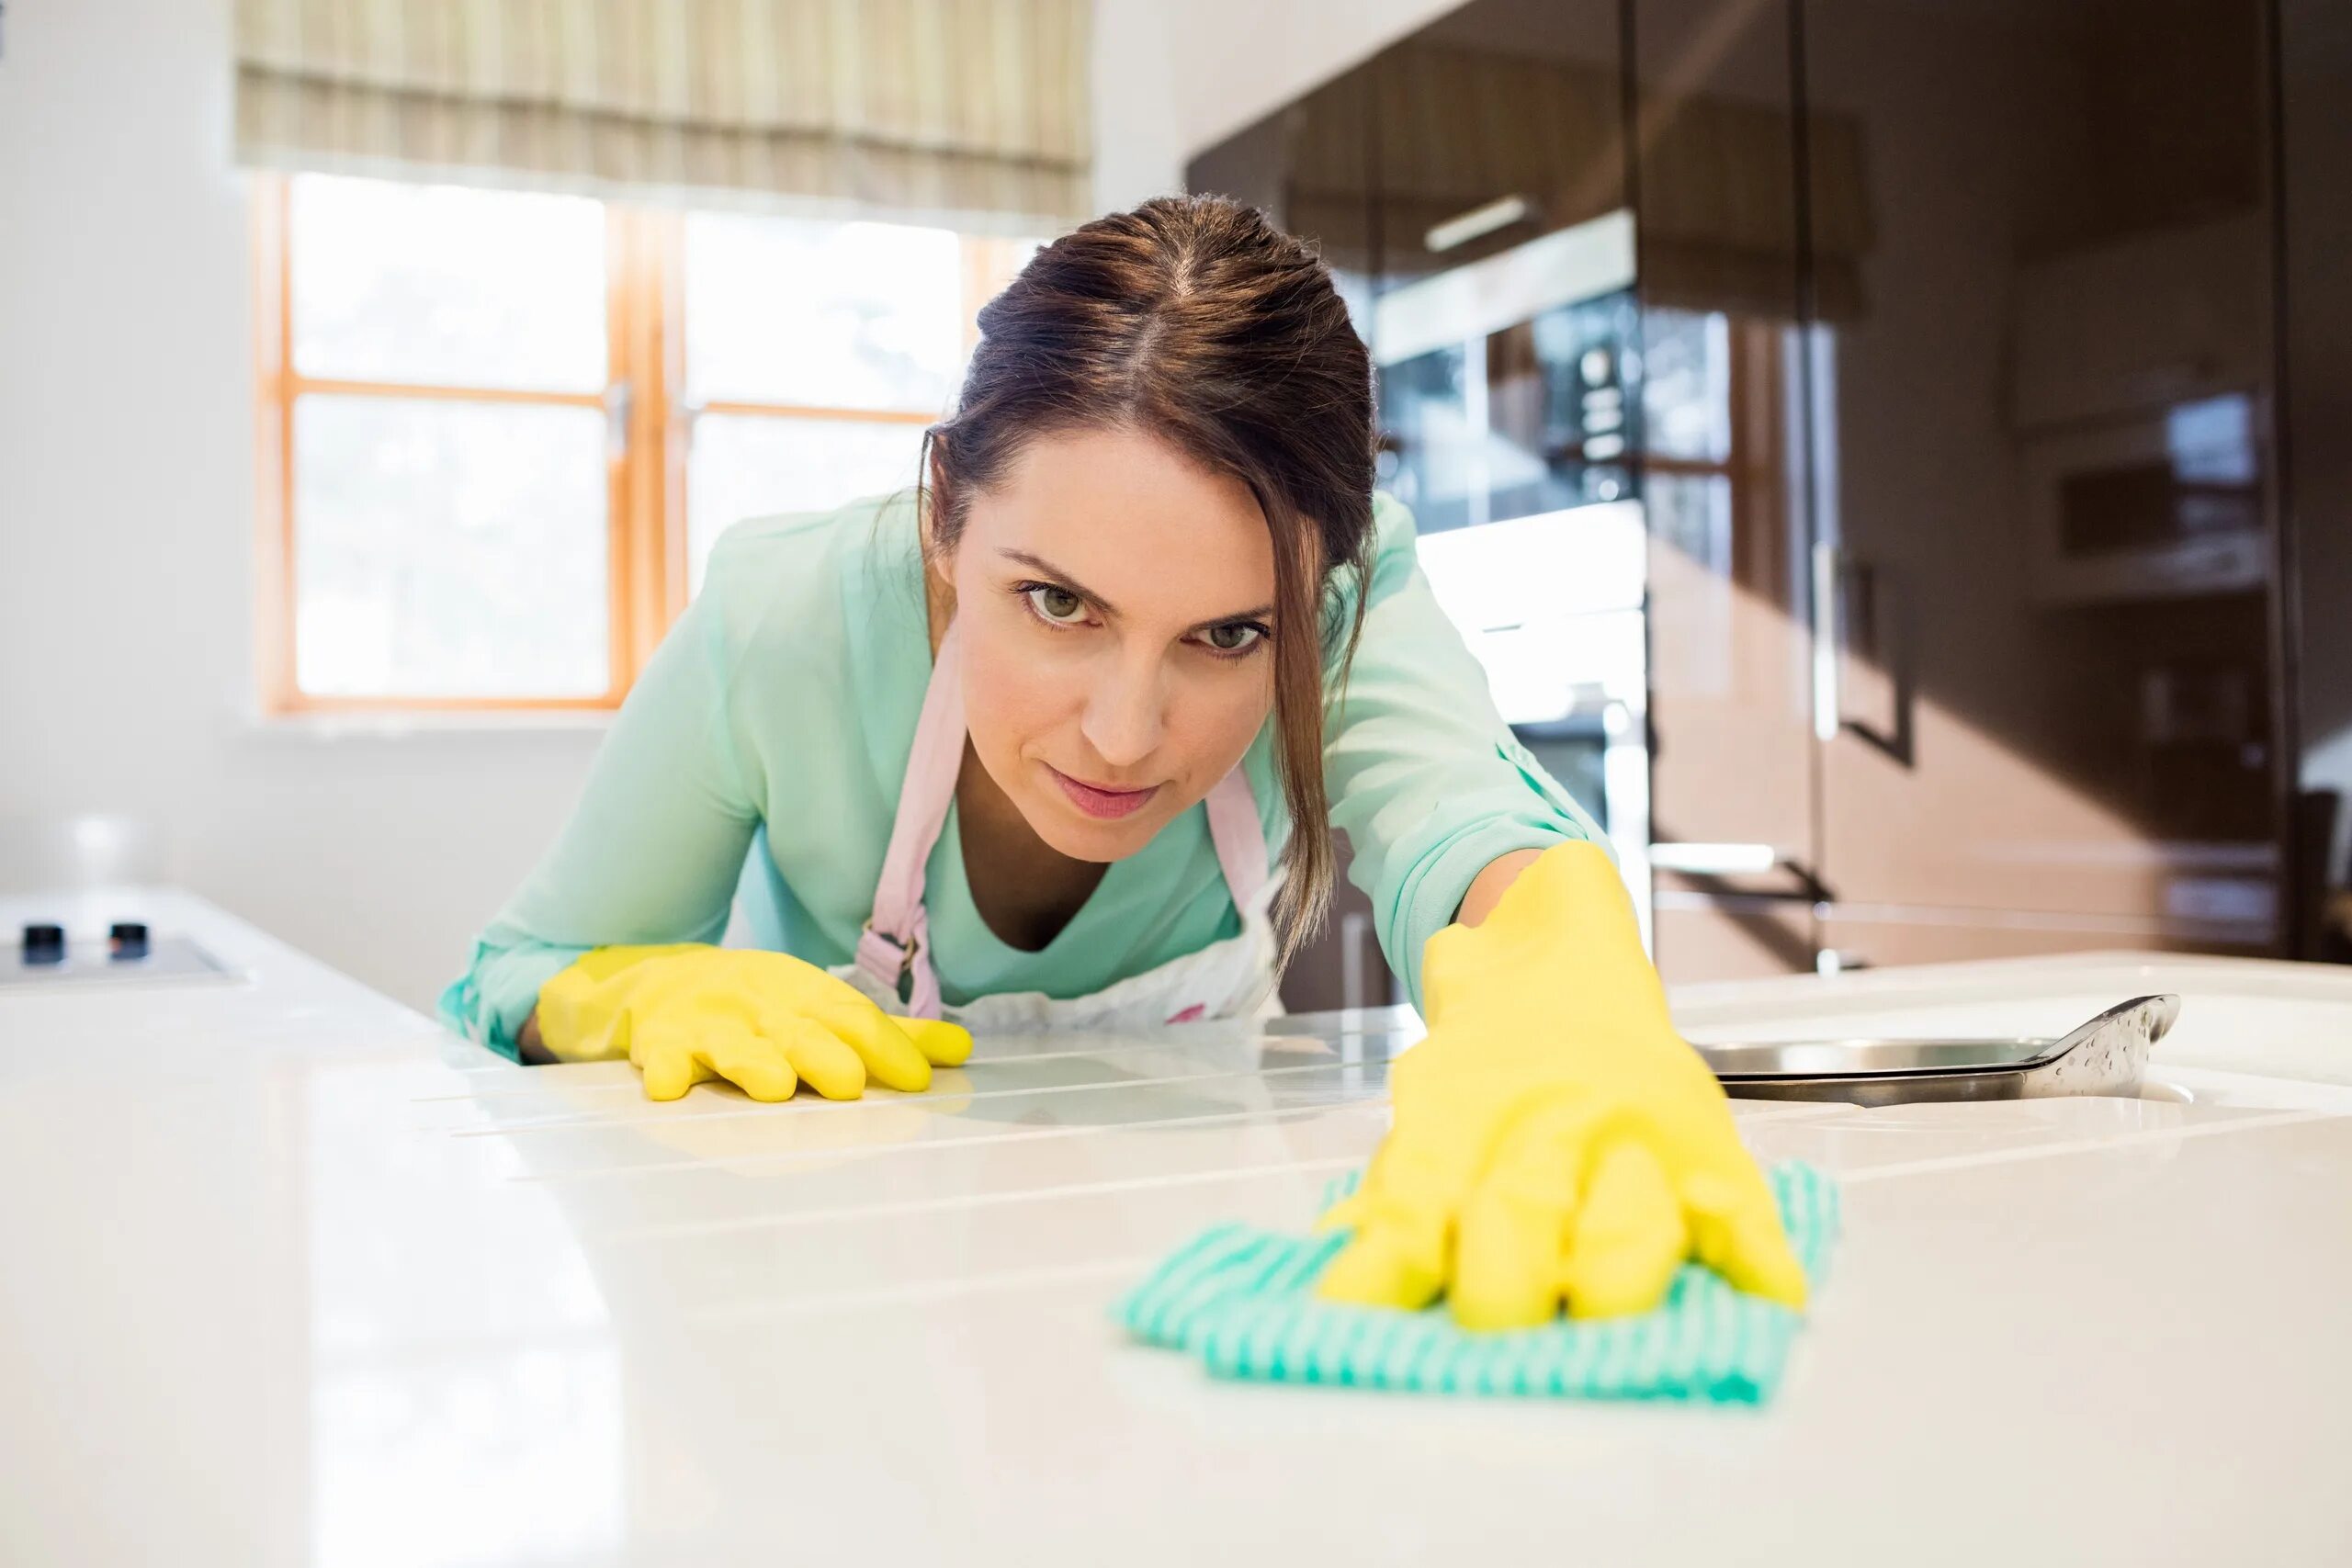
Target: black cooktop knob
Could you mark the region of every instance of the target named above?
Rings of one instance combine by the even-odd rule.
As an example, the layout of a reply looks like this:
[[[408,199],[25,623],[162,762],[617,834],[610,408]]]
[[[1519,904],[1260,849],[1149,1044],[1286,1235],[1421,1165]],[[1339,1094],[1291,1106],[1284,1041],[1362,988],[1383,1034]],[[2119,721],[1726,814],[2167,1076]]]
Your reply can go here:
[[[22,953],[25,963],[61,963],[65,955],[65,936],[62,928],[55,924],[28,922],[22,929]]]
[[[140,922],[116,922],[111,926],[109,935],[109,951],[112,957],[118,959],[133,959],[146,956],[149,952],[150,940],[147,925]]]

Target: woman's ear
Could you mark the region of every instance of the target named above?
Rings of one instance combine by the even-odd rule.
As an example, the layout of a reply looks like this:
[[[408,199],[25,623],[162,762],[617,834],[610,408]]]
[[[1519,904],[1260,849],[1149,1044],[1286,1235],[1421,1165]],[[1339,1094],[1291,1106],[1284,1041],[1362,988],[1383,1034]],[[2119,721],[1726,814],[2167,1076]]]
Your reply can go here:
[[[952,552],[940,539],[940,519],[946,514],[951,491],[937,436],[926,443],[925,484],[917,511],[925,601],[934,652],[948,623],[954,618],[956,599],[952,571]]]
[[[928,572],[944,581],[948,578],[948,554],[939,540],[939,521],[948,508],[951,491],[944,457],[943,438],[933,434],[925,444],[925,465],[923,502],[918,510],[922,553]]]

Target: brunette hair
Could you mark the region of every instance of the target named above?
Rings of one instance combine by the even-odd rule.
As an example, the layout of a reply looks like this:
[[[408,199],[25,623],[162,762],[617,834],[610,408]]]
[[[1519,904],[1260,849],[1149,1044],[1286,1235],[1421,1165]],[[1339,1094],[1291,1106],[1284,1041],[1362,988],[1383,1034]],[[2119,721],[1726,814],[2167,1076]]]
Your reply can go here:
[[[1070,429],[1128,427],[1165,439],[1205,468],[1245,481],[1268,521],[1275,566],[1274,685],[1278,775],[1293,823],[1274,914],[1284,961],[1318,927],[1335,876],[1323,767],[1327,668],[1337,666],[1336,700],[1359,635],[1375,543],[1372,521],[1374,445],[1371,360],[1322,262],[1255,209],[1223,197],[1161,197],[1085,224],[1042,249],[978,315],[979,339],[953,415],[925,432],[923,460],[929,549],[949,550],[961,532],[970,494],[999,482],[1027,441]],[[1352,582],[1352,615],[1339,614],[1342,587]]]

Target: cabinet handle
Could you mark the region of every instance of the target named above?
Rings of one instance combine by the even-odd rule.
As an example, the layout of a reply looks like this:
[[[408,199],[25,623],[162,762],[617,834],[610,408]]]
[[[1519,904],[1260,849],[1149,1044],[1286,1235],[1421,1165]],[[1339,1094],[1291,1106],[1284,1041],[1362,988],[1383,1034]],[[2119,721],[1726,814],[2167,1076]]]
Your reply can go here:
[[[1913,654],[1909,642],[1907,606],[1897,584],[1886,582],[1886,572],[1872,562],[1849,555],[1837,544],[1819,543],[1812,550],[1814,728],[1818,741],[1829,742],[1849,731],[1907,768],[1915,763]],[[1894,709],[1886,725],[1849,716],[1843,710],[1842,671],[1851,637],[1845,594],[1849,579],[1855,583],[1880,663],[1892,691]]]
[[[1840,554],[1838,545],[1825,542],[1814,545],[1811,554],[1813,689],[1814,728],[1818,741],[1835,741],[1840,730],[1842,636],[1838,610]]]
[[[1724,878],[1780,873],[1791,880],[1794,886],[1779,892],[1743,890],[1743,897],[1758,897],[1818,903],[1832,896],[1818,875],[1797,858],[1768,843],[1661,841],[1649,845],[1647,860],[1650,869],[1702,878]]]
[[[1782,858],[1773,845],[1763,843],[1654,842],[1650,847],[1649,859],[1654,869],[1694,875],[1723,876],[1768,874],[1780,864]]]
[[[1520,222],[1536,218],[1539,211],[1532,200],[1521,193],[1513,193],[1487,202],[1431,226],[1424,234],[1424,246],[1430,254],[1442,254]]]

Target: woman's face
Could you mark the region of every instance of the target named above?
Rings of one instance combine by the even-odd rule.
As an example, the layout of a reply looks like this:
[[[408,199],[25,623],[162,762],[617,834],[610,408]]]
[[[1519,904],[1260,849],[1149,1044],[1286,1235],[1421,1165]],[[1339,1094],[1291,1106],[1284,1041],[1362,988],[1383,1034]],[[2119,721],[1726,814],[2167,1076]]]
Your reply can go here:
[[[947,564],[963,650],[967,717],[973,748],[987,772],[1047,845],[1072,858],[1106,863],[1136,852],[1168,821],[1198,802],[1241,757],[1272,709],[1275,591],[1272,547],[1263,513],[1240,479],[1209,472],[1162,442],[1131,431],[1068,433],[1030,442],[998,487],[971,496],[965,528]]]

